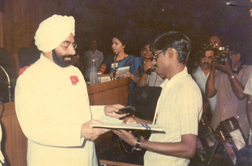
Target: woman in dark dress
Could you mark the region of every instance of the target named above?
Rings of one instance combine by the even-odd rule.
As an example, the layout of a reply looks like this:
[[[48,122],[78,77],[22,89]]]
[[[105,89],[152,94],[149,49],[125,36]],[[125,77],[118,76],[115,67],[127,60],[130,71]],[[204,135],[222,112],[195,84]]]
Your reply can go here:
[[[135,87],[136,87],[142,73],[142,63],[140,58],[133,55],[130,55],[124,52],[126,45],[125,41],[123,37],[114,36],[112,39],[112,49],[114,53],[114,55],[108,55],[103,61],[98,71],[98,73],[105,74],[110,74],[111,79],[113,76],[113,67],[115,64],[115,71],[117,71],[117,69],[121,67],[129,66],[130,67],[129,72],[126,73],[122,76],[117,72],[115,73],[115,77],[117,78],[122,77],[129,77],[131,78],[130,88],[130,92],[132,92],[134,88]]]

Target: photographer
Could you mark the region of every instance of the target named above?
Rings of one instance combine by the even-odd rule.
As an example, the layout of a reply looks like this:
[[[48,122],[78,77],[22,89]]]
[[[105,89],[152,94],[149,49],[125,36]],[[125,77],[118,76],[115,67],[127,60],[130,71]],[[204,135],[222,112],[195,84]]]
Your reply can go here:
[[[217,101],[215,110],[211,119],[211,124],[214,130],[216,129],[220,122],[224,120],[233,116],[238,120],[241,128],[245,136],[247,137],[249,132],[249,125],[247,116],[246,111],[246,95],[243,93],[244,87],[252,70],[252,66],[248,65],[244,65],[240,63],[241,55],[239,52],[234,52],[230,57],[230,51],[219,51],[215,59],[212,60],[211,64],[210,73],[206,85],[206,97],[213,97],[216,93],[217,97]]]

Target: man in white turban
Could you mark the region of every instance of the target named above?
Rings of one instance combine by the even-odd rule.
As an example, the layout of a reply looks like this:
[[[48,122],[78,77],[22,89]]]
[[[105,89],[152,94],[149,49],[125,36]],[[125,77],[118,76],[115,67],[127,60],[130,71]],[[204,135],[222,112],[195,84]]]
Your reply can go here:
[[[91,111],[96,111],[102,110],[97,117],[103,114],[117,118],[125,117],[115,113],[123,105],[97,106],[90,106],[85,82],[81,73],[77,68],[70,65],[72,58],[75,54],[75,50],[76,46],[74,38],[74,17],[54,15],[45,20],[40,24],[35,36],[35,43],[42,52],[39,60],[32,65],[22,74],[18,77],[15,93],[15,106],[18,119],[22,129],[28,140],[28,147],[27,158],[28,166],[95,166],[97,163],[93,140],[108,130],[95,128],[90,127],[90,124],[103,124],[97,120],[92,120],[92,116]]]

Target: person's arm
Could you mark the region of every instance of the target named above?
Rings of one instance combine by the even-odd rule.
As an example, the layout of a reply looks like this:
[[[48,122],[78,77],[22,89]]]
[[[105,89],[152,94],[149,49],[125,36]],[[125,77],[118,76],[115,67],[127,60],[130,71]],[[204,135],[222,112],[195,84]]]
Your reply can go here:
[[[210,71],[206,84],[205,89],[205,93],[208,98],[209,98],[213,97],[216,93],[217,92],[215,86],[215,61],[213,60],[212,59]]]
[[[141,76],[140,71],[140,69],[138,69],[135,75],[130,73],[130,78],[134,81],[132,82],[138,83],[140,79],[140,74]]]
[[[163,154],[168,155],[185,158],[191,158],[194,156],[196,149],[196,145],[197,135],[190,134],[186,134],[181,136],[181,141],[179,142],[170,143],[168,142],[153,142],[142,140],[140,143],[140,148],[144,148],[144,149],[152,151]],[[112,131],[125,141],[132,146],[135,146],[137,141],[137,139],[130,133],[124,130],[114,130]]]
[[[105,64],[101,64],[99,68],[98,73],[104,74],[105,70],[106,72],[107,66]]]
[[[148,78],[148,73],[147,75],[144,71],[143,73],[139,80],[138,85],[141,86],[148,86],[147,80]]]
[[[144,62],[143,71],[144,69],[142,76],[141,76],[139,81],[138,84],[140,86],[148,86],[147,80],[148,78],[148,74],[146,74],[146,72],[147,70],[152,68],[153,65],[151,61],[146,62],[145,60]]]
[[[248,120],[250,124],[251,129],[252,127],[252,95],[248,95],[247,98],[247,110]]]
[[[237,79],[234,75],[232,71],[231,67],[228,62],[226,58],[225,60],[226,64],[225,65],[221,65],[220,63],[219,67],[221,71],[227,74],[231,84],[231,87],[237,98],[240,100],[244,99],[246,96],[247,95],[243,93],[244,89],[244,87]]]
[[[137,124],[152,124],[152,121],[141,119],[137,117],[127,117],[122,120],[124,120],[122,124],[139,123]]]
[[[130,79],[133,80],[133,82],[138,83],[140,78],[140,69],[138,69],[135,75],[129,72],[126,72],[123,76],[124,78],[128,77],[132,78]],[[118,75],[116,72],[116,77],[119,77],[120,76],[119,72]],[[112,75],[112,72],[111,73]]]

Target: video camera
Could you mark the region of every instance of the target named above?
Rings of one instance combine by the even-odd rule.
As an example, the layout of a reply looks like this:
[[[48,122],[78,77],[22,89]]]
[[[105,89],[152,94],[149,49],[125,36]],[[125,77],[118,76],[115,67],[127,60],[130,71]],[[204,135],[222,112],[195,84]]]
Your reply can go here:
[[[232,55],[230,50],[229,49],[229,45],[225,45],[227,46],[223,46],[219,47],[218,53],[215,57],[216,63],[219,64],[224,65],[226,64],[225,60],[226,58],[228,62],[231,66],[232,64]]]

